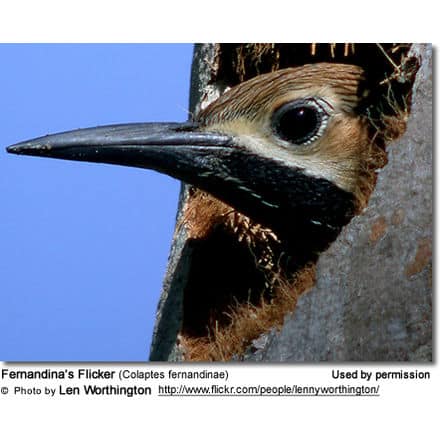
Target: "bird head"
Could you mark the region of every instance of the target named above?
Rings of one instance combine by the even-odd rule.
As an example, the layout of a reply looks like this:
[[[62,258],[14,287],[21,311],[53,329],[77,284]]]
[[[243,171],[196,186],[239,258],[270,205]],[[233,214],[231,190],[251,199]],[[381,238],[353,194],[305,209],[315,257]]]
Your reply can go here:
[[[335,231],[348,222],[354,208],[360,168],[369,142],[364,119],[357,112],[363,75],[362,68],[350,65],[319,63],[263,74],[232,88],[203,110],[193,121],[185,123],[138,123],[82,129],[41,137],[7,147],[10,153],[114,164],[153,169],[172,176],[206,191],[263,225],[272,228],[279,236],[288,238],[292,229],[305,228],[314,231]]]

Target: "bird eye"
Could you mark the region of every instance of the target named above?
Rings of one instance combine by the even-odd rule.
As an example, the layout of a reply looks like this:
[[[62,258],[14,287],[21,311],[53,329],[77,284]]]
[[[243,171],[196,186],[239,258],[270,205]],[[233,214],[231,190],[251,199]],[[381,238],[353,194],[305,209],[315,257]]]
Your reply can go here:
[[[311,143],[321,135],[326,126],[329,115],[322,105],[316,99],[308,99],[291,102],[282,106],[275,111],[272,117],[272,126],[275,133],[282,139],[296,145],[302,145]]]

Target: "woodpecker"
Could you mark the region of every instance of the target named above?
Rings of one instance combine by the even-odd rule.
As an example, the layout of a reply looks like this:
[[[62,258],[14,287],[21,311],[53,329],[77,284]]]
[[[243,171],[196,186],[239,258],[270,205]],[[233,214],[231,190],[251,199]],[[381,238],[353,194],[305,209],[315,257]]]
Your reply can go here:
[[[41,156],[82,161],[107,163],[154,169],[196,186],[230,205],[235,209],[274,231],[278,238],[288,246],[298,246],[298,231],[314,234],[331,233],[347,223],[354,210],[363,158],[368,150],[368,139],[365,122],[356,112],[359,101],[359,89],[363,74],[362,69],[356,66],[321,63],[286,69],[256,77],[231,89],[201,112],[194,121],[187,123],[142,123],[106,126],[76,130],[42,137],[7,147],[9,153]]]
[[[223,212],[233,213],[259,227],[270,246],[271,262],[269,269],[274,270],[275,260],[287,270],[294,271],[312,261],[336,236],[353,215],[363,197],[364,180],[371,151],[371,139],[366,118],[359,110],[363,96],[364,73],[360,67],[346,64],[316,63],[260,75],[230,89],[204,109],[190,121],[183,123],[137,123],[81,129],[45,136],[16,144],[6,148],[11,153],[92,162],[97,162],[152,169],[187,182],[207,197],[198,197],[199,206],[214,200],[226,207]],[[196,209],[187,219],[203,222],[204,209]]]

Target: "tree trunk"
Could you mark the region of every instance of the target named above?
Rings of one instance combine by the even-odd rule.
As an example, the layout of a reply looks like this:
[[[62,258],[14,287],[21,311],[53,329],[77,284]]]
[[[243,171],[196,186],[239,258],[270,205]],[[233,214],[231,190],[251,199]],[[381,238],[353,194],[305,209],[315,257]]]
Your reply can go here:
[[[286,316],[281,330],[273,329],[259,338],[243,358],[250,361],[317,361],[321,360],[360,361],[432,360],[432,297],[431,272],[432,226],[432,49],[430,45],[413,44],[407,54],[408,58],[417,58],[419,66],[412,89],[412,100],[406,132],[397,140],[387,146],[388,164],[380,171],[375,189],[365,210],[353,219],[327,251],[320,256],[317,266],[317,279],[313,289],[299,298],[296,309]],[[181,227],[176,232],[173,240],[169,263],[157,315],[150,360],[183,360],[177,341],[182,321],[182,299],[191,260],[191,247],[187,244],[185,228]],[[220,45],[199,45],[195,47],[192,75],[190,109],[194,113],[221,94],[225,87],[259,73],[259,62],[250,62],[243,51],[234,59],[232,52]],[[275,56],[271,53],[272,70],[293,64],[286,57]],[[178,219],[187,198],[188,187],[183,184],[179,204]],[[299,57],[306,45],[295,45],[294,55]],[[266,56],[264,45],[253,45]],[[248,72],[254,66],[256,71]]]

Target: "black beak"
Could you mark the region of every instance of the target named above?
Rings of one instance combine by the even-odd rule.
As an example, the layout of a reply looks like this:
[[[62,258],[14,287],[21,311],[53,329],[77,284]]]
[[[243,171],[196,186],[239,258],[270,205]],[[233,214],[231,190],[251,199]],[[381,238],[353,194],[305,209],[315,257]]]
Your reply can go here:
[[[232,148],[232,137],[212,132],[200,131],[198,125],[191,123],[135,123],[133,124],[112,125],[75,130],[41,137],[13,145],[6,148],[9,153],[91,162],[114,164],[136,167],[153,169],[192,184],[198,184],[203,173],[211,173],[215,168],[215,159],[221,157],[223,153],[227,153]]]
[[[169,175],[210,193],[256,221],[286,235],[296,228],[292,225],[306,222],[309,228],[309,218],[333,231],[335,226],[346,224],[352,205],[352,195],[323,179],[309,177],[300,169],[288,166],[274,159],[256,154],[241,144],[239,138],[210,131],[194,123],[135,123],[82,129],[46,136],[10,146],[6,150],[11,153],[81,161],[113,164],[152,169]]]

